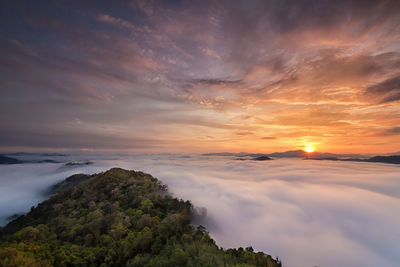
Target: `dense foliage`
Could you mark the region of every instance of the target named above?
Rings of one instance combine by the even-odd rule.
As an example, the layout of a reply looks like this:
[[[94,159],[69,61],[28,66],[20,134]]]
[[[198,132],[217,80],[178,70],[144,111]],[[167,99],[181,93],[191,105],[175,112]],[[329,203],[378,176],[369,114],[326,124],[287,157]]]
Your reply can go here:
[[[191,203],[171,197],[168,193],[167,187],[151,176],[144,173],[114,168],[108,171],[88,178],[77,185],[63,190],[34,208],[26,215],[20,217],[1,229],[0,266],[122,266],[227,266],[281,266],[278,262],[262,252],[254,253],[252,247],[224,250],[216,245],[204,228],[200,226],[196,229],[190,224]]]

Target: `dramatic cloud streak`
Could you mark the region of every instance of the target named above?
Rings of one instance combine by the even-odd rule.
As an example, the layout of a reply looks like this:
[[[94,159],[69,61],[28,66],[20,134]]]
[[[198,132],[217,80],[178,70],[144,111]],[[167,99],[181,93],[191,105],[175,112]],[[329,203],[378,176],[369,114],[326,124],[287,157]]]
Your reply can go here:
[[[233,247],[252,245],[256,250],[263,250],[283,259],[285,266],[301,267],[306,266],[381,266],[396,267],[399,261],[400,241],[400,215],[397,211],[400,204],[400,183],[398,178],[399,166],[375,163],[320,161],[309,161],[297,159],[281,159],[270,161],[239,161],[233,158],[216,156],[154,155],[113,156],[113,160],[98,156],[93,165],[71,169],[55,164],[26,164],[10,166],[1,166],[1,194],[0,213],[2,218],[15,212],[27,211],[33,205],[45,198],[41,194],[48,186],[63,179],[67,175],[78,172],[94,173],[116,166],[149,172],[169,185],[170,189],[176,196],[190,200],[198,207],[206,207],[208,216],[203,221],[220,246]]]
[[[336,152],[394,152],[400,150],[399,138],[387,134],[386,129],[400,126],[399,87],[400,59],[400,6],[398,1],[260,1],[119,1],[111,8],[106,1],[85,2],[51,1],[34,2],[33,1],[5,1],[1,6],[0,47],[1,95],[0,106],[0,131],[8,142],[2,142],[1,147],[6,150],[31,149],[57,149],[74,150],[88,147],[95,150],[162,151],[268,151],[297,149],[310,142],[321,150]],[[138,140],[149,140],[149,135],[157,136],[153,146],[137,146]],[[81,140],[88,140],[91,134],[97,139],[83,147]],[[266,141],[265,136],[276,137]],[[102,144],[115,144],[114,148]]]

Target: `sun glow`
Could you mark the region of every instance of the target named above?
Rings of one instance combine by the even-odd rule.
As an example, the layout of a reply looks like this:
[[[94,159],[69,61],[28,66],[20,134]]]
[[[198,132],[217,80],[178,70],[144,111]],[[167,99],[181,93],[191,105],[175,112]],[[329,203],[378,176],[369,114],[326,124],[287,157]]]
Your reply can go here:
[[[305,152],[310,153],[314,152],[314,148],[311,146],[306,146],[304,150]]]

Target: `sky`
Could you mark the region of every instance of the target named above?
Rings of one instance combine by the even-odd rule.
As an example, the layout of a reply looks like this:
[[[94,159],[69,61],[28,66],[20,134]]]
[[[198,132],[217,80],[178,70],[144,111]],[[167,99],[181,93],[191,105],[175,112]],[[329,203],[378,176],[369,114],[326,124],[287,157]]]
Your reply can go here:
[[[75,173],[96,173],[107,170],[111,167],[120,167],[148,172],[166,184],[175,197],[190,200],[200,213],[192,222],[204,225],[216,241],[217,245],[226,248],[251,246],[257,251],[263,251],[282,260],[284,266],[293,267],[321,266],[326,267],[377,267],[397,267],[400,260],[400,212],[400,185],[398,165],[360,162],[316,161],[297,159],[280,159],[268,161],[238,161],[235,157],[207,156],[167,155],[151,155],[117,156],[90,158],[78,156],[70,158],[54,157],[57,161],[66,160],[62,163],[0,165],[0,226],[5,224],[5,218],[16,213],[21,214],[49,196],[43,194],[49,187]],[[72,160],[82,161],[89,158],[94,164],[81,166],[64,166],[65,162]]]
[[[400,151],[400,1],[284,1],[122,1],[37,1],[3,0],[0,5],[0,147],[3,152],[20,151],[162,152],[190,153],[195,152],[270,152],[301,149],[311,145],[318,151],[340,153],[392,153]]]

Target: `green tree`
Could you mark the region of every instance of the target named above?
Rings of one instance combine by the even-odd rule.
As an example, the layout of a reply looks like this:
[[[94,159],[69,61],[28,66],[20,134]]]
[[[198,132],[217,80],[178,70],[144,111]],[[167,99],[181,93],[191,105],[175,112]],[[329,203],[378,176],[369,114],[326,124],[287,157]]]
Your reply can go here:
[[[173,266],[185,266],[188,261],[188,257],[185,252],[181,249],[180,248],[176,248],[173,252],[170,258],[170,261]]]
[[[153,207],[154,206],[153,202],[149,199],[144,199],[141,203],[141,208],[144,212],[149,213]]]

